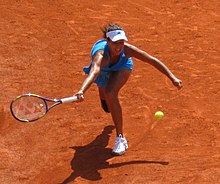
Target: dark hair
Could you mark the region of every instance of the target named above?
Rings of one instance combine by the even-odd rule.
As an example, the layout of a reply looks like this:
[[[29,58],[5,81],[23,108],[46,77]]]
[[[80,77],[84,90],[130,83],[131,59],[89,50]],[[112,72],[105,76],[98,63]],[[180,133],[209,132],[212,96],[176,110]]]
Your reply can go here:
[[[124,30],[122,27],[117,24],[113,23],[111,23],[109,24],[104,26],[100,28],[103,33],[103,37],[106,38],[107,38],[106,35],[106,33],[111,31],[118,30]]]

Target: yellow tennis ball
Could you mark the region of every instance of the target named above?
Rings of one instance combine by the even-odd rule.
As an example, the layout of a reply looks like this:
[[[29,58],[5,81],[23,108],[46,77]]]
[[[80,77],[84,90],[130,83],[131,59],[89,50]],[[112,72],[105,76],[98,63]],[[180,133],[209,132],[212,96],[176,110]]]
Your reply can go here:
[[[162,119],[164,117],[164,113],[161,111],[157,111],[154,116],[155,116],[156,119]]]

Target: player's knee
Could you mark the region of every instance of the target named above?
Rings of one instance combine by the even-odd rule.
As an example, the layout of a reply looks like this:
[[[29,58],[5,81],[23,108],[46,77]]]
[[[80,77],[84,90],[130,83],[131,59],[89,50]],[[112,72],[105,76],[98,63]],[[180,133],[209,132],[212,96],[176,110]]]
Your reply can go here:
[[[105,98],[106,98],[111,101],[111,99],[115,98],[115,96],[116,98],[118,94],[119,93],[112,89],[106,89],[105,92]]]

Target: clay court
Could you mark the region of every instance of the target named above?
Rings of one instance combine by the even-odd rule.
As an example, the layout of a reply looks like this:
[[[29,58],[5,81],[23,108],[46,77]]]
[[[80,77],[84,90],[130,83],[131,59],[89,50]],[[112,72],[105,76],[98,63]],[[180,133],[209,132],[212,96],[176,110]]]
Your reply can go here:
[[[0,82],[0,184],[65,184],[69,183],[86,184],[94,183],[103,184],[218,184],[220,180],[220,74],[220,1],[216,0],[205,1],[199,0],[182,1],[174,0],[160,0],[156,1],[144,0],[123,0],[119,1],[89,0],[76,1],[72,0],[56,1],[44,0],[1,0],[0,5]],[[110,154],[115,138],[115,130],[110,115],[103,112],[99,100],[98,91],[95,84],[86,92],[84,102],[64,104],[50,111],[44,118],[32,123],[22,123],[15,120],[10,113],[10,102],[15,96],[29,92],[52,98],[60,98],[72,95],[77,92],[86,76],[82,73],[82,68],[90,63],[90,51],[94,43],[103,37],[99,27],[114,21],[124,27],[130,43],[144,50],[164,62],[174,74],[182,80],[184,86],[181,90],[177,90],[168,79],[154,68],[149,65],[134,59],[134,70],[129,80],[120,93],[120,97],[124,118],[124,131],[129,143],[129,148],[124,156],[114,157]],[[161,121],[155,120],[154,113],[161,109],[166,115]]]

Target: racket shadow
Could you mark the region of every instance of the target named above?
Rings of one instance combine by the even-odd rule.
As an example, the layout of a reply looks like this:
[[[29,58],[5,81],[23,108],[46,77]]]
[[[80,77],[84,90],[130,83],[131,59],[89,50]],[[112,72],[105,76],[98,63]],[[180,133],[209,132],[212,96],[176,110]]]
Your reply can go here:
[[[170,163],[166,162],[146,161],[142,160],[132,161],[114,164],[109,164],[108,160],[114,157],[111,153],[112,153],[112,149],[108,148],[107,147],[111,133],[114,128],[114,126],[106,126],[100,135],[97,136],[95,140],[94,140],[90,143],[84,146],[74,146],[69,148],[76,150],[73,158],[71,162],[71,167],[73,171],[61,184],[67,184],[75,180],[79,177],[84,178],[84,179],[94,181],[101,180],[102,178],[99,172],[99,170],[111,168],[121,167],[121,166],[133,164],[156,164],[167,165]]]

